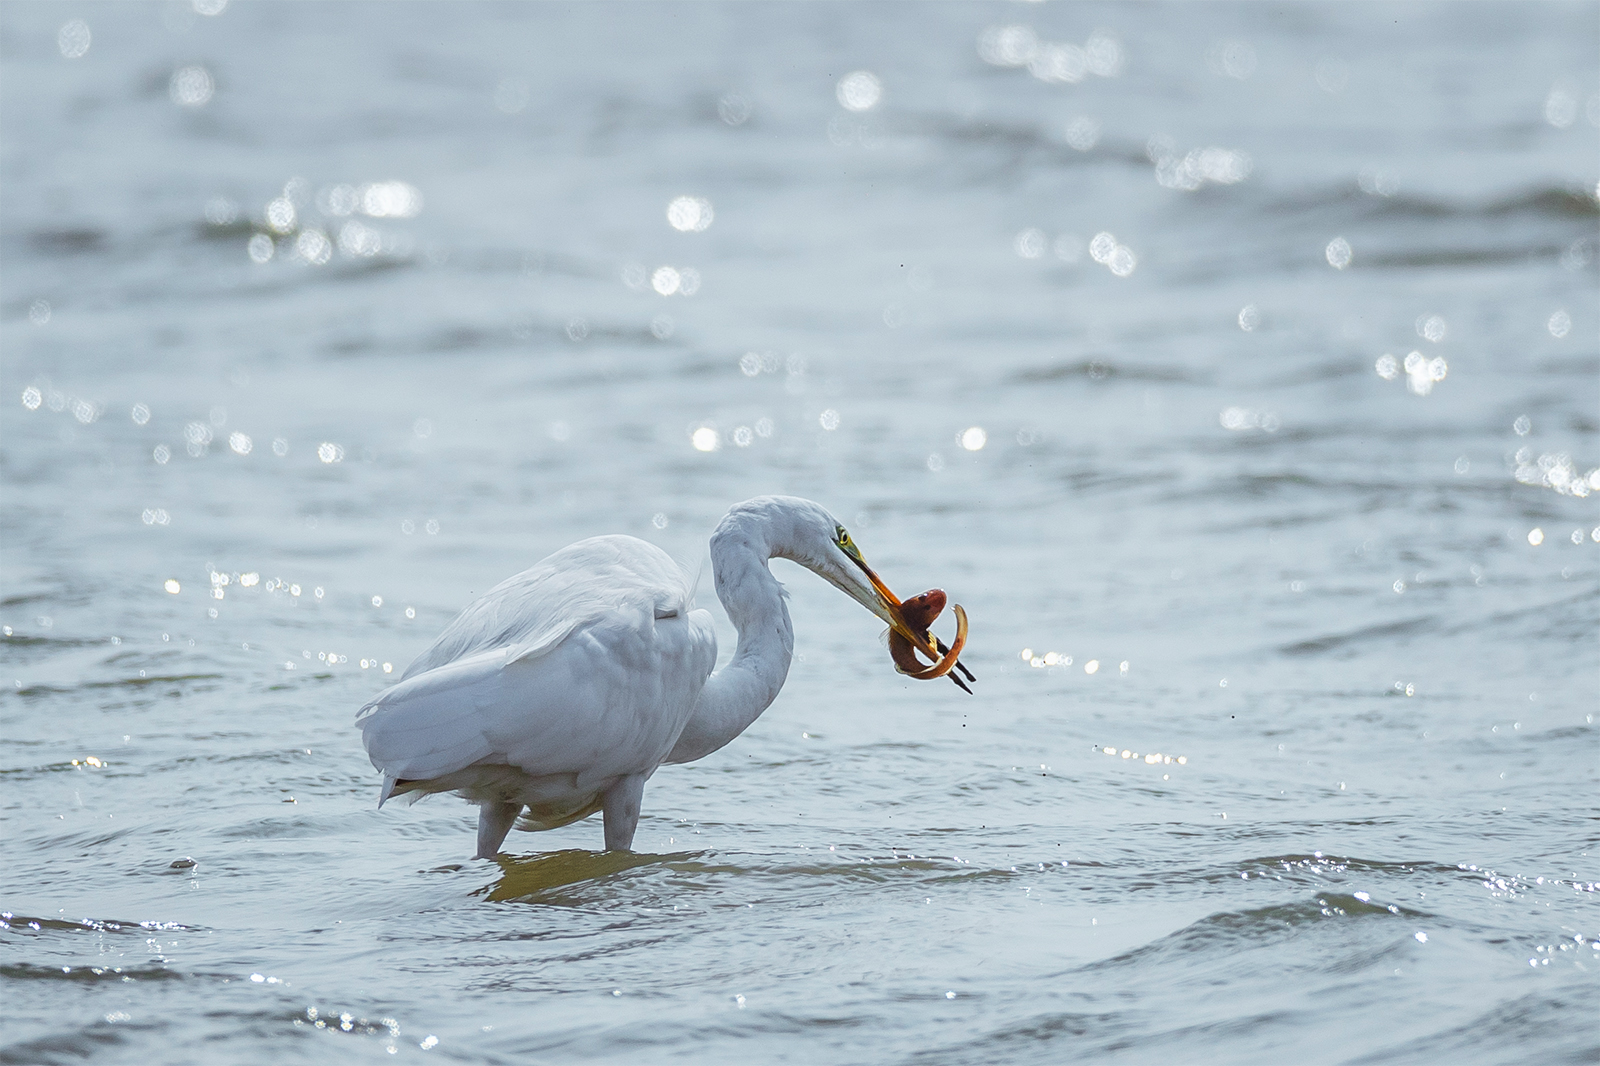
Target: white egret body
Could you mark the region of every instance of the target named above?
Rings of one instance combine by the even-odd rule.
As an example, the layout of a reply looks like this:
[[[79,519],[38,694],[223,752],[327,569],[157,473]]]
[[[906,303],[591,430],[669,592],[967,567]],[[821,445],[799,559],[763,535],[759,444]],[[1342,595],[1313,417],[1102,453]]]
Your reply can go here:
[[[384,779],[379,805],[398,792],[454,792],[481,806],[477,856],[493,857],[520,814],[524,830],[554,829],[603,809],[605,847],[627,850],[636,829],[644,783],[660,765],[702,759],[739,735],[772,703],[784,683],[793,653],[793,631],[782,587],[767,567],[771,557],[789,558],[822,576],[923,648],[930,638],[909,631],[894,598],[864,563],[844,528],[821,506],[800,498],[768,495],[732,507],[710,539],[716,591],[738,633],[737,653],[713,675],[718,650],[710,613],[691,609],[692,589],[682,570],[658,547],[625,535],[601,536],[572,544],[498,585],[463,611],[391,687],[357,714],[366,750]]]

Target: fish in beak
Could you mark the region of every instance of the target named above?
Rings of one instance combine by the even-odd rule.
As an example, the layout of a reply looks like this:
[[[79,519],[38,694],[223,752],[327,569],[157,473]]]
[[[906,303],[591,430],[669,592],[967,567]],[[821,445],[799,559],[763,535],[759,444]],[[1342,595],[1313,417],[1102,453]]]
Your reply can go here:
[[[968,629],[967,614],[959,604],[953,608],[957,621],[957,631],[952,645],[947,647],[943,642],[929,633],[929,627],[946,605],[946,596],[942,590],[935,589],[906,601],[901,601],[863,560],[853,543],[840,544],[846,554],[865,576],[873,589],[875,602],[862,602],[890,626],[890,649],[898,671],[916,679],[930,679],[946,676],[965,691],[972,692],[967,684],[952,671],[958,668],[969,682],[976,678],[958,659],[966,643]],[[927,666],[917,659],[918,652],[929,660]]]

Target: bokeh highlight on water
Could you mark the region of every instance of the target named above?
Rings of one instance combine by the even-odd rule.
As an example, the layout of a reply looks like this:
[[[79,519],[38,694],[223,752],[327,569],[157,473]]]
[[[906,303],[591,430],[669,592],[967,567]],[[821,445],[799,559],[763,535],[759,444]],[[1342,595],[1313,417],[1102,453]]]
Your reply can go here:
[[[198,0],[191,4],[13,4],[0,8],[0,427],[5,871],[0,889],[5,1061],[1311,1061],[1592,1061],[1600,930],[1595,853],[1597,624],[1600,620],[1600,296],[1597,5],[277,5]],[[832,508],[895,589],[944,588],[971,613],[976,696],[895,676],[870,617],[786,563],[800,653],[780,701],[724,752],[651,780],[634,854],[600,854],[597,822],[511,838],[502,862],[471,861],[473,811],[450,797],[383,809],[351,718],[474,594],[578,537],[618,531],[653,540],[682,561],[733,647],[705,570],[705,536],[728,504],[765,491],[804,494]]]

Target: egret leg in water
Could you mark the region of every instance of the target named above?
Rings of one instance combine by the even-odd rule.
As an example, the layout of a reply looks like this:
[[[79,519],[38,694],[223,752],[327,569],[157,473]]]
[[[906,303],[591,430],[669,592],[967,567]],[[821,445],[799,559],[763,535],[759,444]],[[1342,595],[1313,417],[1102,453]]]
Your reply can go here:
[[[733,660],[715,674],[716,640],[709,612],[691,609],[692,583],[670,557],[649,543],[627,536],[603,536],[577,542],[503,582],[465,609],[391,687],[363,707],[357,717],[369,757],[384,777],[379,804],[396,794],[453,792],[481,806],[477,856],[495,856],[511,828],[552,829],[603,810],[605,848],[629,850],[639,818],[645,781],[663,764],[694,761],[715,752],[743,732],[772,703],[785,681],[793,653],[793,631],[782,588],[767,566],[771,558],[788,558],[816,573],[888,623],[898,648],[913,647],[933,664],[910,675],[922,679],[945,676],[958,667],[967,624],[959,606],[957,642],[948,649],[926,631],[926,619],[908,623],[900,602],[867,564],[845,528],[819,504],[795,497],[765,496],[735,505],[719,524],[710,542],[715,588],[739,636]]]
[[[495,855],[524,807],[520,802],[491,802],[480,805],[477,858],[491,858]]]

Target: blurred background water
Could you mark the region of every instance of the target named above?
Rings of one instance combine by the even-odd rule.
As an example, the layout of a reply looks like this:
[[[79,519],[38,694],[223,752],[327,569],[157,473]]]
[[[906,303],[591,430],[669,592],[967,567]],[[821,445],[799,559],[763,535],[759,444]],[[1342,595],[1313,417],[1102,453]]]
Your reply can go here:
[[[0,440],[3,669],[4,1062],[581,1061],[1595,1061],[1600,495],[1599,5],[249,4],[188,4],[8,4],[0,9]],[[684,563],[733,648],[705,571],[705,538],[728,504],[767,491],[807,495],[831,507],[902,595],[939,584],[971,612],[976,696],[894,675],[873,619],[787,563],[800,653],[781,699],[734,745],[651,780],[634,855],[597,856],[598,821],[511,839],[503,862],[471,861],[473,810],[449,797],[383,809],[351,718],[472,596],[575,538],[618,531],[654,540]]]

